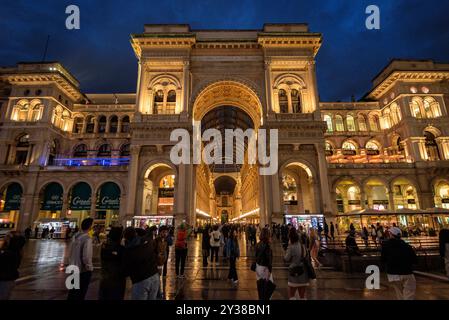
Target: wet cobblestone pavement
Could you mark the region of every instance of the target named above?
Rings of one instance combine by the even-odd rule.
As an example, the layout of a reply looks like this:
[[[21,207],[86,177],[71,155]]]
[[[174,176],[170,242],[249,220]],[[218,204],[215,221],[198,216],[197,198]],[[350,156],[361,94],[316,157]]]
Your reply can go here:
[[[227,281],[228,267],[226,262],[221,258],[217,266],[202,267],[201,242],[199,237],[189,241],[188,257],[186,264],[186,279],[176,279],[174,273],[174,252],[171,252],[167,277],[162,282],[166,299],[207,300],[257,300],[255,273],[250,270],[254,248],[247,247],[243,237],[240,242],[242,257],[238,260],[237,267],[239,282],[237,286]],[[68,246],[66,242],[61,240],[32,240],[26,245],[19,279],[12,295],[12,299],[50,300],[57,300],[66,299],[65,279],[64,264],[67,260]],[[382,300],[390,300],[395,299],[394,291],[389,285],[384,274],[381,278],[381,288],[377,290],[369,290],[365,289],[366,274],[349,274],[328,269],[317,270],[317,280],[313,281],[307,291],[307,299],[312,300],[330,299],[335,300],[359,300],[363,299]],[[440,281],[425,277],[417,276],[417,299],[427,300],[442,299],[449,299],[449,282]],[[273,274],[277,288],[273,296],[274,301],[288,299],[287,286],[287,269],[282,259],[283,251],[279,243],[275,241],[273,245],[274,249],[274,259]],[[94,247],[94,264],[95,268],[91,284],[86,299],[97,300],[100,273],[99,246]],[[131,282],[128,282],[128,288],[126,298],[129,299]]]

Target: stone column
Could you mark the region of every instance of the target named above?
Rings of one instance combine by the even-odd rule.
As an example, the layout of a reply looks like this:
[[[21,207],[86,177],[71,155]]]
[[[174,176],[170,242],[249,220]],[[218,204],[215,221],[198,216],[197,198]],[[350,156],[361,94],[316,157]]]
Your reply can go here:
[[[274,99],[272,87],[274,87],[273,86],[271,74],[271,61],[267,60],[265,60],[264,68],[265,76],[265,82],[266,96],[267,110],[267,114],[271,112],[276,112],[274,103],[273,102],[273,97]]]
[[[183,89],[182,109],[182,113],[188,113],[188,108],[190,93],[190,63],[187,59],[183,65],[183,86],[182,91]]]
[[[274,112],[276,113],[280,113],[279,98],[279,90],[277,89],[273,89],[273,103],[272,107]]]
[[[389,201],[388,210],[395,210],[394,195],[393,190],[388,190],[388,197]]]
[[[67,217],[67,213],[69,205],[68,202],[69,195],[68,192],[64,192],[63,197],[63,202],[61,211],[61,215],[60,218],[64,218]]]
[[[96,215],[96,210],[97,198],[97,194],[98,190],[92,190],[91,199],[90,217],[94,219],[95,219]]]
[[[269,224],[267,211],[267,207],[266,203],[268,202],[266,188],[266,176],[260,175],[258,180],[259,184],[259,206],[260,224],[262,227],[266,225],[264,224]]]
[[[24,194],[23,196],[22,194],[21,204],[20,208],[19,215],[17,222],[16,230],[21,232],[25,230],[25,229],[32,224],[34,201],[33,194]]]
[[[421,192],[420,195],[419,203],[422,210],[430,209],[435,207],[435,205],[434,196],[432,192]]]
[[[281,193],[280,189],[279,180],[280,180],[279,175],[279,170],[278,172],[270,177],[271,190],[270,195],[271,193],[272,211],[272,219],[276,219],[277,224],[278,223],[282,223],[283,218],[282,211],[282,204],[280,194]]]
[[[317,81],[316,74],[315,62],[316,61],[312,60],[307,63],[308,69],[308,76],[310,83],[308,90],[311,91],[309,94],[310,98],[311,96],[311,101],[310,109],[304,111],[308,112],[312,112],[319,111],[318,108],[318,104],[319,98]],[[316,120],[321,120],[321,116],[319,112],[316,112]]]
[[[361,195],[361,208],[362,210],[367,208],[366,199],[367,199],[366,194],[364,190],[362,190]]]
[[[131,157],[128,174],[128,181],[127,200],[126,219],[131,219],[135,215],[136,203],[136,194],[137,188],[136,184],[138,180],[139,166],[139,157],[141,146],[136,145],[131,147],[130,151]]]
[[[328,179],[327,170],[327,163],[324,150],[324,144],[318,142],[315,146],[317,150],[319,175],[321,191],[322,195],[323,214],[327,216],[331,216],[333,214],[331,210],[332,210],[332,205],[330,197],[329,183]]]
[[[287,90],[286,95],[287,93],[288,107],[288,113],[293,113],[292,101],[291,94],[291,90]]]
[[[98,129],[99,125],[98,118],[94,118],[94,133],[98,133]]]

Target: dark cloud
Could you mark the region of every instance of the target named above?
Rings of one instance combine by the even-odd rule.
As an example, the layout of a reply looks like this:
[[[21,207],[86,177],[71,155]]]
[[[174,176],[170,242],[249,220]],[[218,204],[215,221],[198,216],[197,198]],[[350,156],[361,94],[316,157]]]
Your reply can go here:
[[[155,1],[151,0],[111,0],[107,1],[69,0],[2,0],[0,4],[0,65],[13,65],[19,61],[39,61],[42,57],[47,35],[51,36],[47,59],[61,61],[80,81],[85,92],[133,92],[136,88],[137,70],[136,59],[129,43],[129,34],[142,32],[144,23],[189,23],[193,28],[209,29],[259,29],[266,22],[277,23],[308,22],[312,31],[323,33],[324,41],[317,59],[318,80],[321,99],[326,101],[339,100],[349,100],[352,94],[361,97],[371,86],[371,79],[393,58],[403,58],[434,59],[438,61],[449,61],[449,20],[447,16],[449,2],[438,0],[379,0],[375,1],[357,0],[291,0],[253,0],[206,0],[202,1],[188,0]],[[381,8],[381,31],[368,31],[365,27],[365,7],[374,3]],[[71,4],[77,4],[81,10],[81,31],[68,31],[65,27],[65,7]]]

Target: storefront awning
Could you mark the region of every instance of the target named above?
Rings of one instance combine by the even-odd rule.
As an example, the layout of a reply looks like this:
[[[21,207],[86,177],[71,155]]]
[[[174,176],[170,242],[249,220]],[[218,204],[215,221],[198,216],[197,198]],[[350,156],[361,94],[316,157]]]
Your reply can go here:
[[[5,205],[3,211],[6,212],[20,210],[21,200],[22,195],[23,191],[21,186],[17,183],[13,183],[8,186],[8,187],[6,191],[5,201]]]
[[[120,207],[120,193],[121,195],[120,189],[117,184],[110,182],[103,184],[101,188],[97,197],[97,201],[96,208],[98,210],[118,210]]]
[[[63,189],[61,185],[57,183],[50,183],[45,189],[44,194],[44,198],[41,205],[41,210],[48,211],[60,211],[62,210],[63,200]]]

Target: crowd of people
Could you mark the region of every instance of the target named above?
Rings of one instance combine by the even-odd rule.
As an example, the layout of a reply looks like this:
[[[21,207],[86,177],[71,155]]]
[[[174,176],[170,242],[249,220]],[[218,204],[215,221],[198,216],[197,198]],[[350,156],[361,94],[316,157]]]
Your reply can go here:
[[[132,282],[131,300],[149,300],[164,299],[164,293],[161,286],[161,277],[166,277],[170,248],[173,247],[175,259],[175,277],[180,280],[184,279],[188,249],[189,237],[200,237],[201,243],[203,267],[217,266],[221,260],[228,269],[228,280],[237,288],[239,281],[237,264],[241,251],[241,242],[245,239],[248,254],[252,259],[251,270],[255,272],[259,300],[270,300],[276,287],[273,275],[273,251],[278,244],[283,252],[283,260],[288,266],[288,295],[290,299],[305,299],[307,286],[316,278],[315,269],[321,267],[320,256],[321,243],[335,238],[335,232],[339,233],[338,225],[325,223],[317,228],[300,225],[296,228],[291,224],[277,224],[261,226],[252,224],[244,225],[235,224],[207,225],[192,229],[182,223],[176,228],[169,226],[136,228],[109,227],[106,241],[101,242],[100,258],[101,262],[101,271],[98,298],[102,300],[125,300],[126,283],[128,277]],[[417,256],[412,247],[402,240],[403,232],[396,226],[386,229],[379,224],[362,229],[361,236],[367,242],[369,238],[381,247],[381,259],[385,267],[388,279],[394,288],[399,299],[413,299],[416,291],[416,281],[413,274],[413,266],[417,261]],[[79,269],[79,287],[68,290],[68,300],[84,300],[90,284],[93,270],[93,246],[96,241],[94,219],[88,218],[82,221],[80,230],[72,237],[69,264]],[[0,251],[0,299],[8,299],[19,276],[19,268],[22,257],[22,250],[28,238],[17,232],[12,232],[7,235]],[[444,229],[440,233],[440,252],[445,261],[446,271],[449,278],[449,230]],[[345,243],[349,254],[361,254],[356,241],[357,232],[351,224]]]

